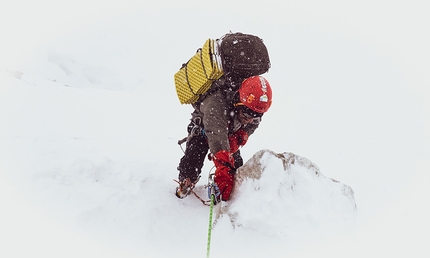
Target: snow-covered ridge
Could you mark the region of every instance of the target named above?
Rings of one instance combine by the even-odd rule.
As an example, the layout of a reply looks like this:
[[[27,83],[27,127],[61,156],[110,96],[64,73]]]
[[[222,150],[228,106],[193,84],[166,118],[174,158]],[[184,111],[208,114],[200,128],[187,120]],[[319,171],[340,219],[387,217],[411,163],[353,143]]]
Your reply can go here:
[[[306,230],[315,230],[331,228],[335,226],[348,226],[354,221],[357,209],[352,188],[333,179],[325,177],[320,171],[317,165],[305,158],[292,153],[285,152],[278,154],[270,150],[260,150],[237,171],[235,188],[230,204],[223,208],[218,217],[225,215],[229,217],[233,227],[242,227],[254,230],[265,235],[291,238],[295,236],[287,232],[302,232]],[[292,227],[298,230],[291,231]]]

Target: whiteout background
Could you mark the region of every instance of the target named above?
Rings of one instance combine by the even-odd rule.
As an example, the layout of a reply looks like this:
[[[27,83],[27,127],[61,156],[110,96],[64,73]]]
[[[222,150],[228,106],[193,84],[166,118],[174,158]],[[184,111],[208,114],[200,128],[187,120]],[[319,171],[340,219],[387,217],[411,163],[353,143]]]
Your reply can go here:
[[[181,153],[174,143],[184,135],[191,107],[179,105],[174,92],[173,74],[208,37],[216,38],[231,30],[259,35],[267,43],[273,66],[266,76],[274,89],[274,103],[264,122],[243,151],[245,160],[260,149],[270,149],[277,152],[290,151],[310,159],[319,166],[323,174],[350,185],[354,190],[359,212],[357,229],[349,240],[325,241],[300,249],[294,256],[312,256],[323,252],[329,256],[372,254],[376,255],[409,254],[419,258],[428,255],[424,234],[430,229],[428,220],[429,146],[429,98],[430,42],[424,1],[393,2],[385,1],[359,1],[352,3],[337,1],[264,2],[250,1],[169,1],[156,4],[131,1],[77,1],[61,3],[54,1],[17,1],[3,5],[0,12],[1,44],[1,95],[15,98],[2,99],[0,115],[2,120],[1,173],[2,239],[8,239],[6,251],[9,258],[52,246],[52,255],[101,255],[124,256],[123,249],[109,249],[103,240],[85,239],[80,232],[69,232],[69,225],[62,222],[66,213],[74,219],[73,209],[61,211],[53,207],[63,196],[52,202],[54,190],[51,184],[45,201],[34,202],[28,196],[36,191],[30,187],[36,180],[32,171],[44,171],[54,178],[56,167],[64,175],[95,166],[120,178],[124,174],[125,189],[133,188],[133,182],[141,182],[138,171],[143,167],[154,173],[170,173],[172,178],[176,177],[175,167]],[[170,182],[147,183],[148,192],[171,189]],[[71,188],[76,189],[83,182],[75,181]],[[133,239],[124,239],[124,246]],[[93,195],[104,193],[95,189]],[[163,248],[170,248],[167,240]]]

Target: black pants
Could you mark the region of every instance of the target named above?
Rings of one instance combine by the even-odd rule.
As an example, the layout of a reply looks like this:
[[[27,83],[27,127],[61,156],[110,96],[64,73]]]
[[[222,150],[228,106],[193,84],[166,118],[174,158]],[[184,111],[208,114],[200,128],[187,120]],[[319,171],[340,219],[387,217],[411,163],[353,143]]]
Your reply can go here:
[[[181,181],[189,177],[193,183],[199,178],[204,162],[206,156],[209,150],[209,146],[205,135],[201,133],[196,135],[195,135],[187,141],[186,145],[185,154],[181,159],[178,167],[179,173],[178,179]],[[238,168],[243,165],[243,160],[240,154],[240,151],[233,154],[235,168]],[[193,122],[188,126],[188,133],[190,134],[195,126]]]

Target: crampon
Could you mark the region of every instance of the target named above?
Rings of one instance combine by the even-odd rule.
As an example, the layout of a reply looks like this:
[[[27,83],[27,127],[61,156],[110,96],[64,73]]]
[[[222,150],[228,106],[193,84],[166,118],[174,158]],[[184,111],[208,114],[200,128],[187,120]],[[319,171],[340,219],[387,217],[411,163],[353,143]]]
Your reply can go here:
[[[194,182],[193,182],[188,178],[182,181],[179,181],[175,179],[173,180],[179,184],[180,185],[176,187],[175,194],[178,198],[182,199],[186,197],[191,194],[191,193],[205,205],[209,206],[210,204],[210,200],[204,200],[197,194],[193,191],[200,177]],[[205,188],[209,187],[207,186],[209,185],[205,185]]]
[[[182,181],[175,180],[173,180],[179,184],[179,185],[176,189],[175,195],[179,198],[182,199],[192,193],[195,186],[198,180],[196,180],[196,182],[192,182],[189,178],[187,178]]]

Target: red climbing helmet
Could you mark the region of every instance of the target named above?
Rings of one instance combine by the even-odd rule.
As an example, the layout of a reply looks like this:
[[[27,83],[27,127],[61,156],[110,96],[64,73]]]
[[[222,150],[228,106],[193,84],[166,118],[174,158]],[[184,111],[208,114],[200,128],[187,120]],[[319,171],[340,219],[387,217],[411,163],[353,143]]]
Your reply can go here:
[[[241,103],[250,109],[256,112],[261,113],[265,113],[270,107],[272,103],[272,91],[271,87],[269,83],[266,79],[261,76],[253,76],[248,78],[243,81],[239,90],[239,95]]]

